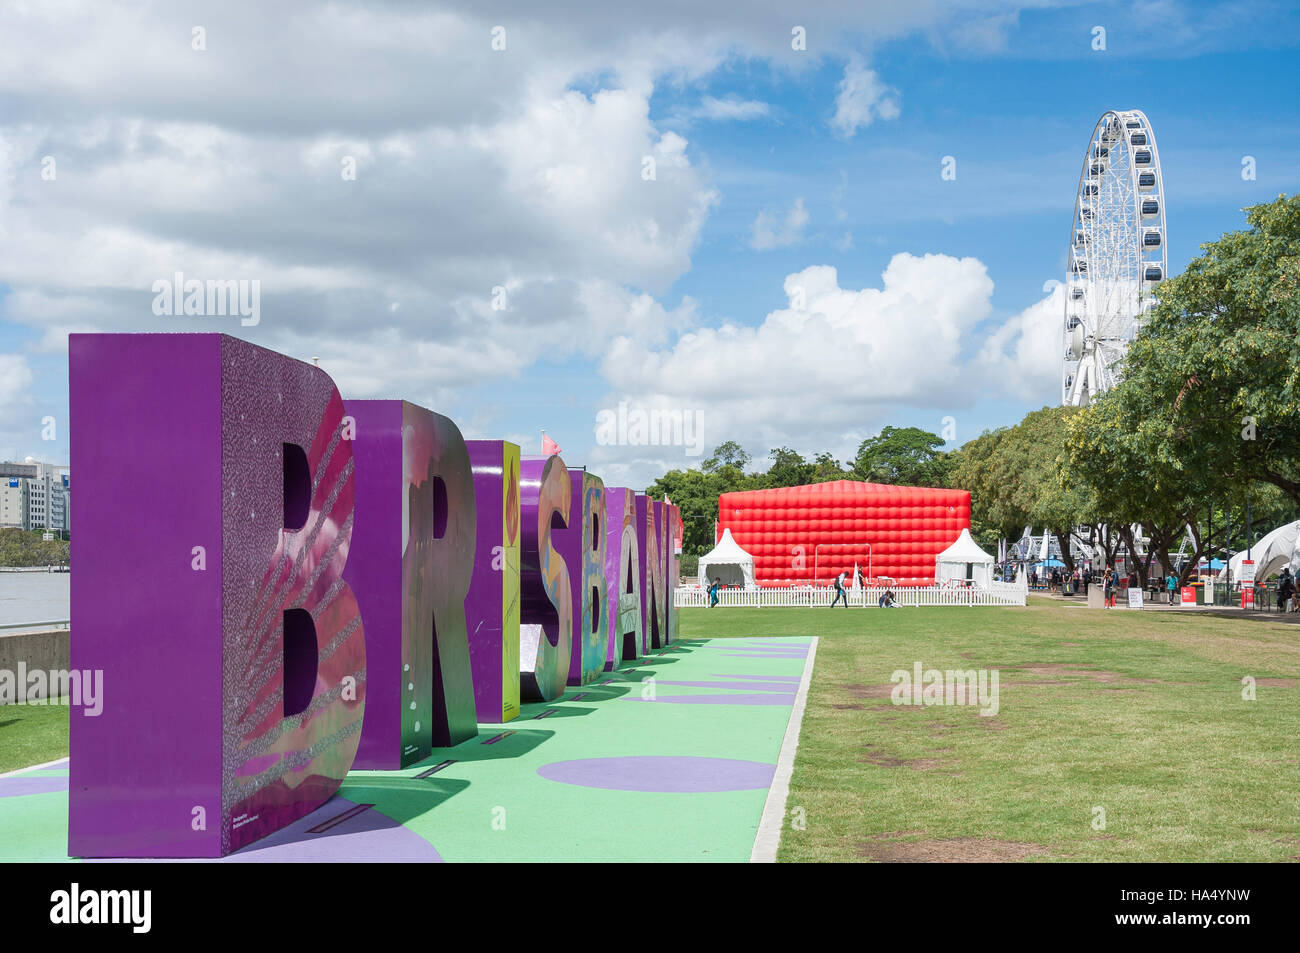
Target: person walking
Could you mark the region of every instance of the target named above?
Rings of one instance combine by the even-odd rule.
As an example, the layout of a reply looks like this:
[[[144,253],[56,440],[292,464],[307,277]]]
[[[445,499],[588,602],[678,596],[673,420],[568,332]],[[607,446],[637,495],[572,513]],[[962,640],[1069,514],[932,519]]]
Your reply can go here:
[[[1288,604],[1295,593],[1295,583],[1288,566],[1283,571],[1279,579],[1277,591],[1277,604],[1279,612],[1285,612],[1288,608]]]
[[[1174,597],[1177,590],[1177,577],[1171,570],[1167,576],[1165,582],[1168,602],[1171,606],[1174,602]]]
[[[842,598],[844,601],[844,607],[848,607],[847,597],[844,585],[848,574],[843,571],[835,577],[834,586],[836,594],[831,606],[834,607]]]
[[[1114,607],[1114,586],[1115,580],[1111,570],[1107,569],[1105,573],[1103,582],[1104,598],[1104,608],[1110,608]]]
[[[708,590],[709,600],[709,609],[718,605],[719,600],[720,578],[715,578]]]

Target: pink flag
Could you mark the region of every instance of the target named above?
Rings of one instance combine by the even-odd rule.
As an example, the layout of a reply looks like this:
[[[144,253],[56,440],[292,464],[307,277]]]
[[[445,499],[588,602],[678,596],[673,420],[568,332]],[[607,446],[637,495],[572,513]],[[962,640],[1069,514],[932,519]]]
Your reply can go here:
[[[542,432],[542,453],[545,455],[553,455],[563,453],[558,444],[548,436],[544,430]]]

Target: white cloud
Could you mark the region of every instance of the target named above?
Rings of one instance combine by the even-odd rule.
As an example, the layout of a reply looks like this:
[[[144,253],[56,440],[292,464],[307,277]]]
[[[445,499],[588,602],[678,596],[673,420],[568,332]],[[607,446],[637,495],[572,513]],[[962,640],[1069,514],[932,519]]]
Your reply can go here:
[[[685,138],[650,117],[657,86],[700,83],[727,61],[758,59],[778,70],[800,70],[875,42],[918,32],[941,36],[981,11],[997,13],[1003,0],[881,1],[866,21],[852,5],[810,0],[817,47],[807,55],[789,50],[790,7],[781,0],[756,0],[740,19],[729,5],[670,0],[655,7],[507,1],[487,13],[476,0],[448,0],[435,9],[393,0],[347,3],[176,0],[145,8],[112,0],[0,4],[0,36],[23,38],[0,55],[0,249],[6,286],[2,318],[32,330],[30,354],[59,353],[70,330],[153,331],[220,330],[302,357],[319,356],[351,396],[406,396],[436,407],[466,385],[521,377],[537,359],[597,355],[612,337],[644,354],[667,354],[675,335],[699,323],[696,303],[659,300],[687,270],[719,196]],[[261,282],[261,324],[252,329],[222,318],[161,318],[151,313],[152,282],[179,271],[191,278],[255,278]],[[837,100],[836,120],[847,136],[867,122],[897,115],[897,94],[852,58]],[[796,244],[809,221],[801,200],[754,223],[756,248]],[[701,119],[756,120],[772,114],[769,104],[700,90]],[[491,50],[491,27],[507,24],[508,50]],[[207,27],[207,51],[190,48],[192,24]],[[40,375],[41,400],[66,391]],[[492,310],[495,287],[507,288],[509,307]],[[42,179],[41,159],[57,160],[57,178]],[[642,179],[644,157],[655,157],[656,177]],[[348,157],[356,161],[355,182],[339,174]]]
[[[842,460],[851,459],[861,440],[896,422],[900,411],[932,410],[937,433],[944,415],[962,416],[981,400],[1018,399],[1040,406],[1058,399],[1063,292],[1056,282],[1045,298],[1000,323],[992,314],[993,283],[979,259],[899,253],[887,265],[879,287],[841,288],[834,266],[813,265],[785,278],[786,305],[770,312],[757,327],[728,322],[689,330],[672,347],[657,347],[625,337],[617,339],[600,367],[611,390],[608,403],[700,413],[705,451],[730,438],[760,454],[774,446],[791,445],[806,452],[828,450]],[[634,485],[668,469],[699,465],[679,448],[602,447],[593,458]]]
[[[851,138],[859,128],[865,128],[877,119],[888,120],[896,119],[901,111],[898,92],[884,83],[876,72],[865,65],[859,56],[853,55],[848,59],[835,101],[835,113],[831,120],[831,127],[844,138]]]
[[[865,434],[878,425],[886,407],[899,404],[934,407],[967,406],[977,395],[971,391],[975,375],[966,367],[972,330],[990,314],[993,284],[980,260],[931,254],[920,257],[900,253],[891,259],[879,288],[841,289],[835,267],[812,266],[785,278],[786,306],[770,312],[757,328],[729,323],[687,332],[669,349],[652,349],[627,338],[617,339],[600,367],[606,379],[627,400],[645,405],[701,409],[705,415],[705,431],[721,440],[785,441],[796,435],[806,444],[844,449],[846,434]]]
[[[35,377],[25,355],[0,352],[0,460],[19,460],[28,453],[35,453],[36,438],[40,431],[39,414],[33,411],[34,402],[32,388]]]
[[[34,378],[25,356],[17,354],[8,354],[0,353],[0,411],[10,411],[19,403],[28,403],[30,399],[30,390]]]
[[[1064,285],[1054,281],[1046,297],[1016,314],[989,336],[979,351],[976,365],[984,370],[990,387],[995,387],[1007,396],[1031,402],[1036,406],[1058,402],[1063,342]]]
[[[360,142],[327,135],[265,140],[235,129],[133,120],[97,121],[96,149],[80,157],[63,151],[60,132],[31,130],[10,140],[0,159],[0,257],[13,292],[5,301],[5,316],[40,331],[39,351],[61,351],[69,330],[223,330],[294,354],[300,346],[334,365],[357,365],[358,396],[405,377],[462,380],[469,374],[513,376],[542,354],[595,353],[610,334],[623,333],[690,264],[692,250],[718,194],[703,183],[682,136],[654,128],[645,91],[547,92],[538,89],[513,114],[465,131],[423,129]],[[262,323],[255,331],[218,318],[161,318],[151,313],[152,283],[178,271],[196,278],[249,278],[261,281]],[[54,182],[31,172],[50,151],[64,157]],[[656,334],[674,328],[678,319],[657,306]],[[509,309],[492,311],[492,288],[508,288]],[[357,179],[342,179],[341,158],[357,157]],[[645,155],[656,159],[655,180],[640,177]]]
[[[760,211],[752,226],[751,246],[757,250],[766,250],[793,245],[803,237],[803,231],[809,220],[809,214],[805,207],[803,197],[798,197],[786,213],[783,220],[779,222],[776,215],[768,210]]]
[[[742,100],[734,96],[719,99],[711,96],[705,96],[694,112],[695,116],[706,119],[723,121],[728,120],[746,121],[766,117],[771,113],[768,103],[752,100]]]

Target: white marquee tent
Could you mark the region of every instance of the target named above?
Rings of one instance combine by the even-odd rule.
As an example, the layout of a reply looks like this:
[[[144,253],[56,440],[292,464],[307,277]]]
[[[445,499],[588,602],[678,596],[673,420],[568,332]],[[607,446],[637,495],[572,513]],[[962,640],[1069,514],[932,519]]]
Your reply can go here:
[[[756,587],[753,557],[735,542],[729,529],[724,529],[722,538],[710,553],[699,559],[699,580],[701,585],[708,587],[716,577],[726,586]]]
[[[971,537],[968,529],[962,529],[956,541],[936,557],[935,579],[938,584],[950,580],[970,581],[975,586],[988,588],[991,583],[994,558],[982,550]]]
[[[1261,582],[1273,575],[1280,573],[1283,568],[1290,566],[1294,574],[1300,567],[1300,520],[1278,527],[1259,539],[1250,549],[1250,554],[1256,565],[1255,578]],[[1217,579],[1227,581],[1229,572],[1233,582],[1239,581],[1241,562],[1246,558],[1246,550],[1232,556],[1227,567],[1219,572]]]

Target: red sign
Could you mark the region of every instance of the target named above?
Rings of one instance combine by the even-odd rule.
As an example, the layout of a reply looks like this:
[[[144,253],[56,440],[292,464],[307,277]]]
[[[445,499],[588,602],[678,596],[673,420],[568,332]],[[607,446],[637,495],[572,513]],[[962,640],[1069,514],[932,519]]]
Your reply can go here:
[[[1184,586],[1181,590],[1181,600],[1184,605],[1194,605],[1196,601],[1196,592],[1194,587],[1190,586]]]
[[[1252,588],[1243,588],[1241,591],[1241,607],[1244,609],[1249,608],[1253,608],[1254,604],[1254,592]]]

